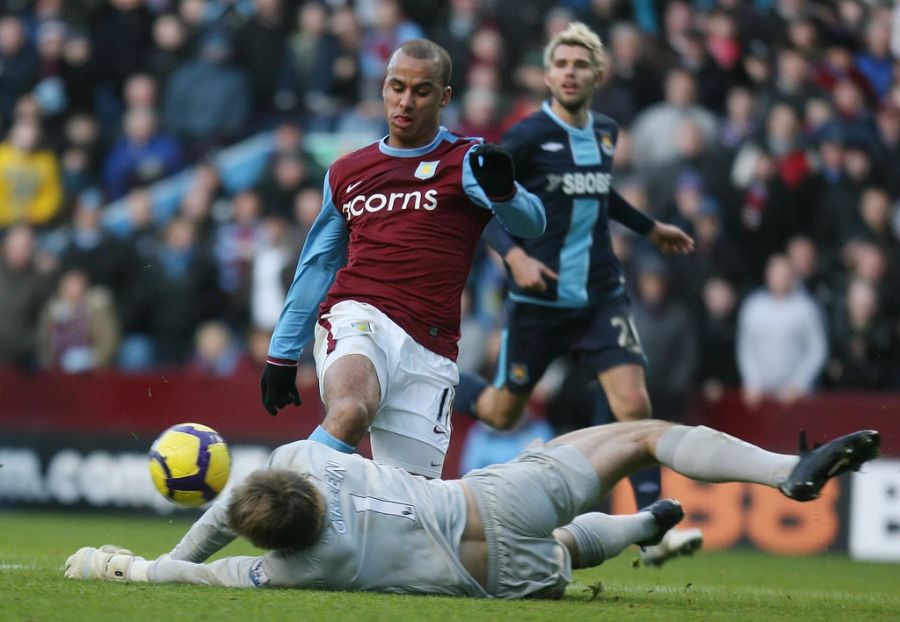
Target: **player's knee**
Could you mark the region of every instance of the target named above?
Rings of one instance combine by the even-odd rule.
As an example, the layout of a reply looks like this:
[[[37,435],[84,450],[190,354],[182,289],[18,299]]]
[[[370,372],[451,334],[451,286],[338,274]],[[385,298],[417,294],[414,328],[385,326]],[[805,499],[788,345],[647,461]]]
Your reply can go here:
[[[326,418],[346,429],[352,430],[364,433],[373,419],[377,411],[377,407],[369,404],[364,400],[353,397],[347,397],[329,401],[326,414]]]

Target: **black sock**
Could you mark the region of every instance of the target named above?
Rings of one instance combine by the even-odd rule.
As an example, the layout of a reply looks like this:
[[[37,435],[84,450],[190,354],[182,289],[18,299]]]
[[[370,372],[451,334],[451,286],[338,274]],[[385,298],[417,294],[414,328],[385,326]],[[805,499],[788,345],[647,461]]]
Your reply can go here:
[[[656,465],[636,472],[629,476],[630,481],[633,489],[638,510],[645,508],[660,498],[661,490],[661,480],[660,467]]]
[[[466,372],[460,373],[460,381],[456,388],[454,410],[458,412],[477,419],[476,410],[477,401],[481,393],[488,387],[488,382],[478,375]]]

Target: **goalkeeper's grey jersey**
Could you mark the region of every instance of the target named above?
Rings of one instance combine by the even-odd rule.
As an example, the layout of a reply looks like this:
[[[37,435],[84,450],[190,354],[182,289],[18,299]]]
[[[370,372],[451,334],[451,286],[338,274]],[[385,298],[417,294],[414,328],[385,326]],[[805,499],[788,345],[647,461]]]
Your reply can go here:
[[[301,552],[271,552],[261,557],[232,557],[205,564],[199,564],[234,538],[226,523],[227,498],[220,498],[193,526],[171,553],[149,564],[149,580],[163,582],[178,581],[239,587],[264,586],[481,596],[488,595],[458,561],[458,548],[466,522],[466,500],[460,483],[424,479],[394,467],[378,465],[359,456],[339,453],[317,442],[302,440],[279,448],[271,455],[270,465],[308,475],[326,500],[325,524],[319,541]]]

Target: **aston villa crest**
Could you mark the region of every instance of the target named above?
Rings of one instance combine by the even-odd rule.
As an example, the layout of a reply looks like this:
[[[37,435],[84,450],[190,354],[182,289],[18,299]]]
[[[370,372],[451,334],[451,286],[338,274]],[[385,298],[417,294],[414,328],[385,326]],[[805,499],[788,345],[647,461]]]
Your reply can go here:
[[[414,174],[415,177],[422,180],[428,179],[434,176],[439,161],[421,161],[419,164]]]

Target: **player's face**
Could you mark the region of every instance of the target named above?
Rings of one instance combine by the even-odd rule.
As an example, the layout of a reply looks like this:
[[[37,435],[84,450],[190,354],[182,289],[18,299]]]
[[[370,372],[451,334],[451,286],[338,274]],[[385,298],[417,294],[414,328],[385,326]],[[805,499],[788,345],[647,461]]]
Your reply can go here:
[[[426,145],[433,139],[440,124],[440,110],[450,102],[451,88],[442,86],[439,74],[439,65],[435,60],[413,58],[397,51],[390,61],[383,89],[385,112],[389,130],[389,145],[401,148],[412,148]]]
[[[574,45],[557,45],[552,54],[550,65],[545,72],[545,84],[549,89],[553,98],[569,111],[574,112],[588,106],[595,88],[599,85],[601,75],[592,64],[590,52],[585,47]]]

